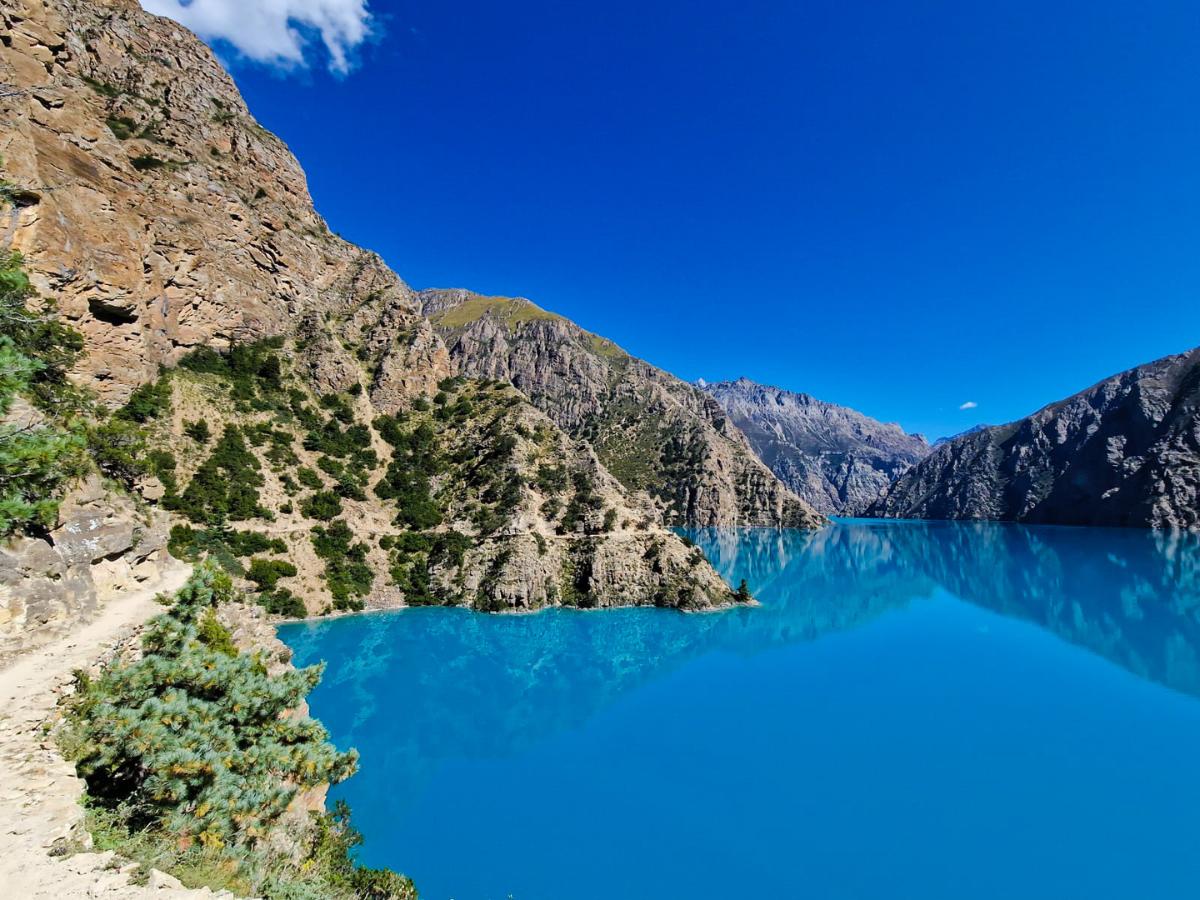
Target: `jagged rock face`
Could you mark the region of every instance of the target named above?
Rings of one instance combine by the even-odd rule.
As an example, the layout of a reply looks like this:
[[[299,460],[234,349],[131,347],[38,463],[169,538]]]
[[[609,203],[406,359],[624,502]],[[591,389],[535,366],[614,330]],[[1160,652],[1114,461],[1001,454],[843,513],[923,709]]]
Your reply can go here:
[[[449,345],[451,355],[463,373],[511,382],[569,433],[591,443],[603,464],[630,490],[646,490],[661,502],[667,521],[673,524],[817,527],[825,520],[791,492],[757,459],[743,435],[715,401],[696,388],[622,351],[618,346],[522,299],[484,297],[461,290],[430,290],[419,292],[422,307]]]
[[[859,515],[867,509],[895,479],[928,454],[930,447],[923,435],[906,433],[897,425],[880,422],[849,408],[821,401],[806,394],[791,392],[741,379],[703,385],[746,436],[753,450],[789,488],[822,514]]]
[[[0,544],[0,660],[44,644],[89,618],[107,597],[160,579],[167,564],[165,517],[139,512],[130,500],[106,490],[98,478],[91,478],[66,497],[61,506],[57,524],[43,537],[13,538]]]
[[[444,351],[421,318],[407,286],[372,255],[332,235],[312,206],[303,172],[284,144],[253,121],[236,87],[205,45],[176,23],[146,14],[131,0],[0,0],[0,81],[19,91],[0,91],[0,150],[6,178],[18,187],[12,218],[0,228],[0,238],[25,254],[34,283],[86,337],[88,351],[77,376],[108,402],[121,403],[132,389],[197,345],[217,346],[291,331],[297,321],[334,309],[370,306],[377,324],[407,335],[403,346],[390,347],[380,391],[389,397],[428,388],[449,370]],[[320,374],[334,384],[340,381],[331,363]],[[410,365],[411,352],[423,365]]]
[[[1125,371],[1022,420],[961,436],[940,447],[899,479],[870,512],[879,516],[948,519],[995,519],[1042,523],[1200,529],[1200,348]]]
[[[312,206],[302,170],[283,143],[254,122],[231,79],[199,40],[174,22],[147,14],[132,0],[0,0],[0,154],[14,210],[0,226],[0,248],[21,250],[36,286],[85,337],[85,354],[73,377],[113,407],[197,347],[222,348],[267,337],[286,338],[289,371],[311,395],[352,395],[359,422],[368,426],[378,415],[411,411],[419,397],[433,397],[454,367],[444,343],[423,314],[413,291],[374,255],[333,236]],[[515,428],[537,431],[571,471],[589,469],[598,505],[569,527],[541,508],[521,453],[504,473],[522,493],[518,512],[498,533],[464,532],[477,541],[443,586],[456,600],[488,609],[529,608],[550,604],[605,605],[646,603],[700,609],[732,602],[732,593],[710,566],[666,529],[649,498],[621,486],[586,447],[565,434],[508,388],[504,418],[460,422],[459,439],[492,427],[488,447],[516,438]],[[283,469],[267,476],[263,521],[244,523],[248,529],[283,535],[307,586],[309,610],[322,608],[326,599],[309,535],[314,524],[293,510],[279,484]],[[377,540],[397,530],[395,504],[367,492],[367,499],[350,501],[347,516],[356,536],[369,542],[376,589],[367,602],[376,606],[403,605],[407,596],[388,582],[389,559]],[[178,454],[180,479],[193,476],[201,451],[183,435],[183,413],[218,425],[241,417],[227,395],[181,397],[156,446]],[[463,525],[489,503],[470,485],[440,484],[449,525]],[[16,546],[9,570],[26,576],[36,544]],[[10,601],[10,620],[26,622],[36,602]],[[70,582],[65,593],[86,601],[87,585]],[[162,498],[163,485],[149,482],[147,499]],[[132,547],[112,553],[138,564]],[[120,500],[98,501],[117,516]]]

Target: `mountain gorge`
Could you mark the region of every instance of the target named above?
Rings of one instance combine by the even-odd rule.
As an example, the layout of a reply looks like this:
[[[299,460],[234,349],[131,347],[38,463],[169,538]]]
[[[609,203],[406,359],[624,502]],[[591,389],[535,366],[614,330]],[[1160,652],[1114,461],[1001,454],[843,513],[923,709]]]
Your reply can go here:
[[[869,511],[871,515],[902,518],[993,519],[1036,523],[1194,529],[1200,527],[1200,352],[1198,348],[1124,371],[1014,423],[986,428],[953,438],[903,475]]]
[[[894,480],[927,455],[931,447],[923,436],[905,433],[898,425],[882,423],[849,408],[825,402],[809,396],[755,383],[744,377],[733,381],[702,384],[703,389],[713,396],[741,431],[762,461],[793,491],[816,510],[827,515],[858,515],[864,512]]]
[[[626,353],[619,346],[521,298],[488,297],[461,290],[426,290],[419,295],[422,308],[444,340],[455,363],[465,375],[509,381],[568,433],[591,444],[601,461],[627,489],[649,491],[663,506],[667,522],[679,525],[752,525],[812,528],[820,525],[824,518],[780,482],[756,456],[746,438],[715,401],[693,386]]]

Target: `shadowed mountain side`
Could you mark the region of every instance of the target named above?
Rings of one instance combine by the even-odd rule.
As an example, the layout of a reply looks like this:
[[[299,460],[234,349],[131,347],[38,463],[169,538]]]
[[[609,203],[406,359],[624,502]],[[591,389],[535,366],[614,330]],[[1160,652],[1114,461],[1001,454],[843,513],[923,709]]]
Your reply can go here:
[[[1124,371],[1020,420],[955,437],[903,474],[867,512],[872,516],[933,519],[989,519],[1048,524],[1200,529],[1200,352],[1198,348]]]
[[[1200,535],[1120,529],[1080,529],[1067,527],[1004,525],[989,523],[922,523],[889,530],[897,551],[952,595],[1005,615],[1027,620],[1070,642],[1104,657],[1139,676],[1200,697]],[[1074,598],[1088,597],[1086,606]]]

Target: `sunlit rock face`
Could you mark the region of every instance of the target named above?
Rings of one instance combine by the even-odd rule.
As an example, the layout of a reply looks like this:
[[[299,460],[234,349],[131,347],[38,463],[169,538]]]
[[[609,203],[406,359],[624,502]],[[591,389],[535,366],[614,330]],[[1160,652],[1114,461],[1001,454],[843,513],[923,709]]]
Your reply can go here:
[[[303,171],[285,144],[253,121],[237,89],[208,48],[177,23],[147,14],[133,1],[5,0],[0,3],[5,39],[0,46],[0,80],[14,89],[0,92],[0,148],[5,178],[15,185],[15,206],[2,231],[4,243],[21,251],[40,291],[55,298],[63,315],[84,333],[88,348],[77,375],[112,404],[191,349],[289,332],[304,318],[356,308],[355,325],[378,343],[378,328],[408,336],[402,346],[392,345],[377,387],[385,399],[428,388],[450,370],[445,352],[418,311],[410,290],[373,255],[334,236],[312,206]],[[326,361],[318,373],[333,387],[338,383],[336,366]]]
[[[121,593],[158,584],[172,563],[166,551],[167,533],[165,518],[138,507],[130,500],[107,489],[98,478],[92,478],[68,494],[60,508],[57,522],[41,537],[12,537],[0,543],[0,664],[13,655],[41,646],[90,618],[104,601]]]

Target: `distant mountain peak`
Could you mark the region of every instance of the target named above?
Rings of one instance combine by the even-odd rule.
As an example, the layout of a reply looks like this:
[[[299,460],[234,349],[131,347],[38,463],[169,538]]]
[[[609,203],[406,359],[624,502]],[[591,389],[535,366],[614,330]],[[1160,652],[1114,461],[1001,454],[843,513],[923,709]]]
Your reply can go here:
[[[883,423],[850,408],[817,399],[811,395],[762,384],[743,376],[730,381],[704,384],[703,389],[713,396],[746,436],[757,454],[786,485],[819,511],[828,514],[856,514],[866,509],[889,483],[930,451],[925,436],[907,434],[896,424]]]
[[[976,425],[955,434],[941,437],[933,442],[933,447],[939,447],[956,439],[968,435],[974,434],[992,427],[991,425],[985,423]]]

